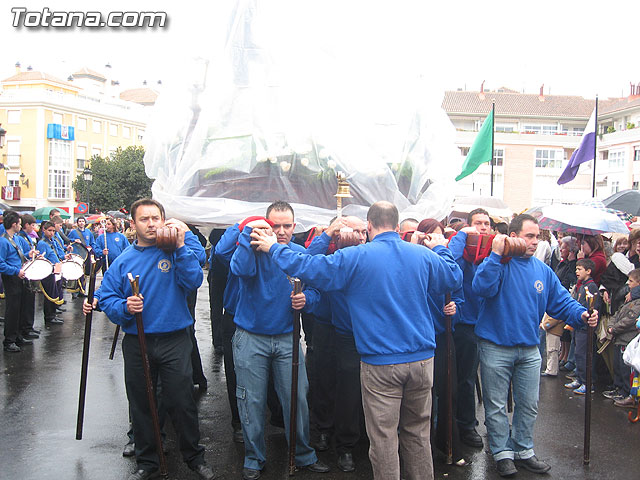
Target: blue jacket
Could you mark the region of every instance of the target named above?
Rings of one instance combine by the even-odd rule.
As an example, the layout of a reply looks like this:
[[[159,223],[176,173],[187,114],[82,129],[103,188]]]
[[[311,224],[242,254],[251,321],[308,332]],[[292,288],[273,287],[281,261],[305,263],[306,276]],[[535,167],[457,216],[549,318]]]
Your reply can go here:
[[[477,270],[478,266],[465,260],[463,256],[464,249],[466,245],[467,236],[466,232],[459,232],[449,240],[448,247],[463,273],[462,295],[464,299],[464,306],[458,306],[455,321],[462,324],[475,325],[477,322],[481,304],[483,299],[474,293],[472,287],[472,283]]]
[[[64,241],[58,232],[56,232],[53,237],[52,239],[52,243],[56,251],[56,253],[61,260],[64,260],[66,253],[65,245]]]
[[[422,246],[404,242],[395,231],[388,231],[377,235],[370,243],[342,249],[329,256],[317,256],[304,255],[286,246],[277,244],[271,247],[270,252],[275,263],[287,273],[299,277],[308,284],[327,291],[343,291],[346,297],[357,349],[363,362],[377,365],[405,363],[423,360],[433,357],[435,346],[434,313],[427,300],[427,295],[442,295],[459,287],[462,281],[462,272],[446,247],[438,246],[432,251]]]
[[[515,257],[505,264],[499,263],[502,257],[492,252],[478,267],[473,283],[473,292],[484,298],[474,332],[480,337],[501,346],[534,346],[539,344],[539,324],[545,312],[551,317],[562,320],[575,327],[583,325],[581,314],[587,310],[573,299],[554,273],[546,264],[534,257]]]
[[[94,248],[95,239],[93,235],[90,230],[85,228],[85,229],[81,231],[78,229],[72,229],[67,236],[71,241],[76,240],[82,240],[81,235],[84,240],[84,245],[88,247]],[[100,250],[100,256],[102,253]]]
[[[239,244],[232,256],[230,264],[231,272],[240,278],[239,299],[235,313],[234,322],[241,328],[253,333],[267,335],[275,335],[287,333],[293,331],[293,320],[290,295],[292,291],[292,287],[287,277],[272,260],[271,255],[260,252],[254,252],[250,244],[251,227],[245,227],[239,237]],[[311,312],[319,298],[318,292],[312,288],[305,288],[306,304],[303,310]],[[290,242],[289,247],[293,251],[305,251],[304,247]]]
[[[13,276],[18,275],[22,267],[22,260],[18,252],[4,235],[5,234],[1,234],[0,239],[0,273],[6,275]],[[18,248],[20,248],[26,258],[28,258],[30,247],[25,239],[18,235],[13,235],[12,239]]]
[[[236,245],[240,234],[238,222],[234,225],[226,229],[212,252],[212,259],[215,253],[215,258],[223,265],[229,268],[231,259],[236,249]],[[229,270],[227,277],[227,281],[223,297],[223,304],[225,311],[234,316],[239,298],[240,282],[239,278]],[[210,261],[210,266],[214,263]]]
[[[118,256],[123,253],[126,248],[130,245],[126,237],[121,232],[112,232],[106,234],[107,238],[107,249],[109,250],[108,257],[109,267],[113,263]],[[104,234],[98,236],[95,242],[95,254],[97,258],[104,258],[103,251],[105,247],[105,241]],[[187,236],[185,233],[185,243]]]
[[[64,260],[64,252],[62,257],[59,256],[59,248],[56,248],[56,244],[55,240],[47,240],[45,237],[38,242],[37,246],[37,250],[48,260],[53,264],[59,263]]]
[[[126,333],[137,334],[137,330],[134,316],[129,313],[126,306],[126,300],[132,293],[127,273],[140,276],[139,282],[140,292],[144,298],[144,305],[142,315],[145,333],[166,333],[181,330],[194,323],[187,306],[187,295],[201,285],[203,278],[199,257],[205,256],[204,250],[198,241],[188,243],[185,235],[185,245],[169,254],[154,246],[140,247],[136,242],[127,249],[111,264],[104,277],[98,293],[99,305],[113,323],[120,324]]]

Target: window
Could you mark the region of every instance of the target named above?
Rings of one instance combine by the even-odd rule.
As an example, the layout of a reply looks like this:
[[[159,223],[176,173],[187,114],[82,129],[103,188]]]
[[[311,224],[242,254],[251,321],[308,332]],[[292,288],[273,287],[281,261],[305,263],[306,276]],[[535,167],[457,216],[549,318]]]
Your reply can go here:
[[[9,187],[13,187],[20,186],[19,174],[15,173],[11,173],[7,174],[7,186]]]
[[[552,135],[557,133],[558,129],[557,125],[543,125],[542,128],[542,133],[546,135]]]
[[[7,113],[7,123],[10,124],[19,124],[20,122],[21,115],[21,111],[19,110],[8,110]]]
[[[102,122],[94,120],[93,123],[93,132],[96,133],[101,133]]]
[[[461,154],[461,155],[466,157],[468,155],[470,148],[471,147],[459,147]]]
[[[571,130],[573,130],[573,135],[576,136],[582,136],[584,132],[584,128],[582,127],[575,127]]]
[[[541,133],[542,129],[540,125],[525,125],[524,128],[525,133],[533,133],[537,134]]]
[[[48,197],[56,199],[66,199],[70,198],[70,173],[72,161],[72,143],[64,140],[50,139],[49,144],[49,168],[48,191]]]
[[[496,132],[509,133],[513,133],[514,131],[514,129],[513,125],[496,125],[495,130]]]
[[[503,166],[504,154],[504,149],[494,149],[494,165],[497,166]]]
[[[102,152],[101,148],[99,147],[92,147],[92,149],[91,153],[92,157],[97,156],[101,156]]]
[[[78,130],[85,131],[86,131],[87,127],[87,120],[86,118],[78,117],[77,122],[77,126]]]
[[[79,170],[84,170],[84,169],[86,165],[86,157],[87,147],[85,146],[77,146],[77,163],[76,168]]]
[[[122,130],[122,134],[124,138],[130,138],[131,131],[130,127],[124,126],[123,126]]]
[[[535,167],[540,168],[561,168],[564,155],[564,150],[540,149],[536,149],[535,154]]]
[[[640,161],[640,147],[635,147],[634,154],[634,161]]]
[[[639,190],[640,182],[636,181],[633,181],[632,184],[632,189],[635,190]]]
[[[9,167],[14,167],[18,168],[20,165],[21,154],[20,153],[21,146],[19,141],[14,140],[10,140],[6,142],[7,149],[7,153],[4,157],[4,164]]]
[[[612,181],[611,184],[611,192],[609,193],[613,194],[617,193],[619,191],[620,183],[619,181]]]
[[[109,126],[109,130],[110,136],[118,136],[118,125],[116,124],[111,124],[110,122]]]
[[[63,125],[63,115],[60,113],[53,113],[53,122],[51,123]]]
[[[610,169],[622,169],[624,166],[624,150],[618,150],[616,151],[609,151],[608,160]]]
[[[143,140],[145,132],[144,130],[138,130],[138,140],[141,141]]]

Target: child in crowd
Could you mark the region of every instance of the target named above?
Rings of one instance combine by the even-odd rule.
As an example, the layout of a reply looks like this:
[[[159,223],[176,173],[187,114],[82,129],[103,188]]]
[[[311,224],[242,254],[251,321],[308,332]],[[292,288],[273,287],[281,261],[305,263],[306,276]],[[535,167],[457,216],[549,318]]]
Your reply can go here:
[[[639,333],[635,323],[640,315],[640,269],[634,269],[628,274],[628,284],[630,291],[627,295],[626,301],[617,313],[607,330],[612,337],[615,348],[614,359],[614,390],[603,392],[604,396],[614,400],[614,405],[621,407],[632,407],[636,404],[634,398],[630,394],[630,383],[631,367],[625,364],[622,358],[627,344]]]
[[[587,294],[594,296],[593,308],[600,311],[598,303],[599,299],[598,287],[590,275],[595,269],[595,263],[589,259],[581,259],[576,262],[576,272],[577,282],[573,296],[580,304],[587,308],[590,308],[589,298]],[[588,330],[586,324],[579,328],[574,329],[575,343],[576,378],[573,382],[565,384],[565,388],[572,389],[575,394],[582,395],[586,393],[586,364],[587,340]]]

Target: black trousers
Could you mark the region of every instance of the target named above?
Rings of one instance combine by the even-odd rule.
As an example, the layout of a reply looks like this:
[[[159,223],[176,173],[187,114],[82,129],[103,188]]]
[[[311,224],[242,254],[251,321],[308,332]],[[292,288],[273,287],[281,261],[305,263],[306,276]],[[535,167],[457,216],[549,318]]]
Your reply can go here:
[[[179,446],[184,461],[191,467],[204,463],[204,447],[199,445],[200,435],[197,408],[192,390],[191,341],[188,329],[157,335],[146,334],[146,345],[153,385],[155,391],[159,377],[162,385],[162,404],[171,419],[178,438]],[[155,470],[160,466],[156,450],[152,420],[147,395],[139,342],[136,335],[126,334],[123,339],[122,346],[124,361],[125,382],[135,440],[135,450],[138,468],[145,470]]]
[[[312,398],[311,422],[319,434],[332,435],[334,428],[335,407],[336,399],[336,369],[335,330],[331,324],[316,321],[314,325],[313,344],[314,355],[313,364],[314,373],[313,380]]]
[[[477,346],[477,338],[475,334],[473,325],[461,324],[457,324],[453,333],[453,338],[455,345],[456,368],[457,380],[457,406],[454,411],[457,424],[460,430],[469,430],[473,429],[477,426],[475,396],[475,384],[479,361]]]
[[[226,285],[226,275],[222,277],[210,272],[209,279],[209,292],[210,314],[212,341],[215,347],[223,346],[224,341],[223,312],[223,298]]]
[[[360,374],[360,356],[356,349],[354,337],[341,335],[336,332],[334,336],[334,341],[336,356],[336,400],[334,406],[335,416],[334,431],[336,451],[338,455],[351,452],[360,438],[361,427],[364,417],[361,395]]]
[[[56,281],[53,273],[41,281],[42,286],[47,293],[51,298],[62,298],[62,292],[61,283]],[[45,322],[52,319],[56,316],[56,309],[57,305],[43,297],[43,310]]]
[[[197,301],[197,290],[193,290],[187,297],[187,304],[194,323],[190,328],[190,336],[192,344],[191,360],[193,369],[192,379],[194,384],[206,384],[207,380],[204,374],[202,364],[201,358],[195,334],[195,327],[196,321],[195,308]]]
[[[8,345],[14,343],[33,327],[35,295],[25,285],[22,279],[17,276],[11,276],[2,274],[2,279],[4,287],[5,295],[4,345]]]

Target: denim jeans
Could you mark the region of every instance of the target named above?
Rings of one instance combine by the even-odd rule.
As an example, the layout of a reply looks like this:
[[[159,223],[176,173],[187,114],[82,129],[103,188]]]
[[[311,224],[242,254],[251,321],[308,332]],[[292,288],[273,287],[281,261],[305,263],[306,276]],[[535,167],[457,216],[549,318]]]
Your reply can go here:
[[[538,346],[516,347],[501,346],[479,338],[478,347],[479,351],[485,413],[485,424],[487,428],[490,449],[496,461],[507,458],[526,459],[534,456],[533,443],[533,431],[537,415],[541,359]],[[514,411],[512,428],[510,429],[506,408],[509,384],[513,384]]]
[[[267,402],[267,386],[270,373],[273,377],[275,388],[281,403],[284,416],[286,438],[289,442],[290,401],[291,391],[292,357],[292,334],[270,335],[253,334],[237,326],[232,342],[237,385],[236,394],[240,420],[243,430],[245,452],[244,467],[261,471],[266,462],[266,452],[264,435],[265,413]],[[297,406],[296,455],[295,462],[297,466],[305,466],[317,462],[315,450],[309,445],[309,413],[307,401],[308,383],[302,350],[298,342],[299,356]]]

